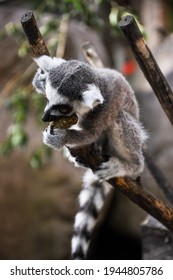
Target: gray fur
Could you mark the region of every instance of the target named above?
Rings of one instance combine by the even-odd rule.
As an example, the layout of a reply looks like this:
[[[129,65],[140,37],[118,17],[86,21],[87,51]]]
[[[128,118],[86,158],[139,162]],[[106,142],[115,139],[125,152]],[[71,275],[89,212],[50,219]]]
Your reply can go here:
[[[45,94],[49,102],[44,111],[50,113],[49,120],[51,120],[51,111],[54,106],[60,104],[68,104],[73,107],[72,113],[77,113],[79,121],[76,127],[65,130],[55,129],[54,134],[51,133],[50,126],[43,132],[43,139],[44,143],[56,149],[60,149],[65,146],[68,148],[80,146],[94,143],[102,149],[102,153],[107,156],[108,160],[101,165],[95,173],[98,181],[107,180],[113,177],[126,176],[134,178],[140,175],[144,167],[144,160],[142,152],[143,145],[147,137],[139,121],[139,108],[133,91],[124,77],[118,71],[107,69],[98,69],[76,60],[68,61],[63,60],[59,65],[48,67],[43,66],[42,69],[46,73],[37,72],[33,80],[33,84],[37,91]],[[38,65],[41,66],[41,57]],[[52,115],[56,114],[55,110]],[[46,68],[50,68],[49,72]],[[76,254],[74,250],[72,254]]]
[[[49,77],[51,81],[52,87],[58,89],[59,94],[60,94],[66,97],[71,101],[72,100],[80,99],[82,91],[86,90],[88,84],[96,84],[97,79],[88,65],[82,62],[80,62],[76,60],[72,60],[61,64],[61,66],[54,69],[50,70]]]

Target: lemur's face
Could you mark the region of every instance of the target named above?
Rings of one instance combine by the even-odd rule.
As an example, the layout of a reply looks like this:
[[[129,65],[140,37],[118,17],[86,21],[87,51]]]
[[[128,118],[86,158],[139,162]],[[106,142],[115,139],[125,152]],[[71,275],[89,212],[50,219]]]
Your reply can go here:
[[[47,122],[54,121],[61,116],[70,116],[75,113],[80,116],[93,109],[97,105],[103,102],[103,97],[99,89],[96,85],[94,74],[90,67],[86,64],[75,60],[70,61],[66,61],[62,59],[58,58],[51,58],[47,56],[41,56],[35,60],[39,67],[40,67],[34,77],[33,81],[33,85],[36,89],[38,93],[41,93],[45,95],[47,100],[47,104],[44,111],[43,120]]]

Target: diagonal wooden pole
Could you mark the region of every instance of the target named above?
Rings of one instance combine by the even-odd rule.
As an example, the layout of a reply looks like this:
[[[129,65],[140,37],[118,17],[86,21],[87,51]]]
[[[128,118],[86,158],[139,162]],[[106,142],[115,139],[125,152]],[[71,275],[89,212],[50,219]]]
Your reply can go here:
[[[32,11],[28,11],[24,13],[21,18],[21,23],[26,36],[27,36],[28,41],[32,50],[34,57],[38,57],[42,55],[49,55],[49,52],[47,48],[43,38],[40,32],[34,15]]]
[[[172,125],[173,125],[173,92],[160,69],[151,52],[145,42],[137,24],[133,16],[124,16],[120,22],[119,25],[125,36],[137,61],[147,80],[151,86],[159,101],[161,105]]]

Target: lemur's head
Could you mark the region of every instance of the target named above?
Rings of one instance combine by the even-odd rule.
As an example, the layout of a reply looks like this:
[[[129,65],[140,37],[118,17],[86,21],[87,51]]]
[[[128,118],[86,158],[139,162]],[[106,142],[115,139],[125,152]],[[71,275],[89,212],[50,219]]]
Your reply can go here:
[[[35,59],[36,63],[38,64],[39,68],[33,79],[33,85],[36,89],[38,93],[41,93],[45,95],[47,99],[47,104],[45,108],[43,117],[43,121],[49,121],[56,120],[56,117],[62,116],[69,116],[74,113],[82,115],[91,110],[99,104],[103,103],[104,100],[99,88],[97,85],[97,79],[95,74],[92,68],[88,64],[75,60],[66,61],[66,60],[59,58],[52,58],[45,55]]]

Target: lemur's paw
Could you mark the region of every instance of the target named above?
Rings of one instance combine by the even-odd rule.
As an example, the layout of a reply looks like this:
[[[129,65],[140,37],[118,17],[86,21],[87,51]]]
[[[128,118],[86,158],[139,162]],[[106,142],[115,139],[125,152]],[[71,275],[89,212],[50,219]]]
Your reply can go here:
[[[62,149],[63,147],[66,143],[66,131],[61,129],[56,129],[56,134],[52,134],[51,131],[51,129],[49,125],[48,127],[43,133],[43,140],[44,144],[45,144],[55,149]]]
[[[97,171],[96,170],[95,175],[101,180],[109,180],[111,178],[116,177],[116,173],[115,166],[111,166],[111,165],[110,161],[106,161],[108,162],[103,162],[99,167]]]

